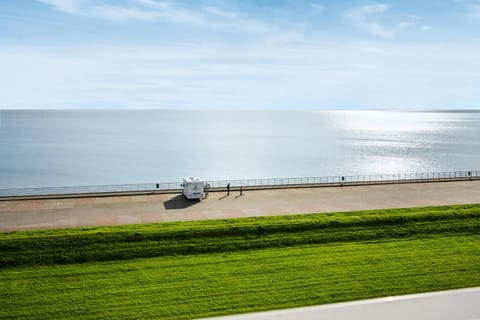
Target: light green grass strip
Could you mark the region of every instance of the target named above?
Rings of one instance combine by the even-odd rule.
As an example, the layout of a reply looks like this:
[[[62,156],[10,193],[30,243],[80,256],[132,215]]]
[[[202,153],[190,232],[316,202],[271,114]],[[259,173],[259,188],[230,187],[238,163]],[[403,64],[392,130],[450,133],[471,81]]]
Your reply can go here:
[[[448,289],[480,285],[480,236],[461,236],[418,240],[393,241],[384,243],[348,243],[333,245],[318,245],[256,250],[245,252],[218,253],[188,256],[175,256],[125,261],[79,264],[58,266],[27,267],[0,271],[0,318],[23,319],[27,318],[44,319],[110,319],[114,318],[133,319],[185,319],[234,313],[284,308],[420,292]]]

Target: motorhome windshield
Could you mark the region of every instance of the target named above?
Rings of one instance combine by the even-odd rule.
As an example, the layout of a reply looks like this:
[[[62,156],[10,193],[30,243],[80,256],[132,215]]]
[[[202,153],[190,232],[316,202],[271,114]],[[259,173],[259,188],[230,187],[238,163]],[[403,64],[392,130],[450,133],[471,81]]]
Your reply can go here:
[[[202,190],[203,183],[193,183],[189,184],[190,189],[196,191]]]

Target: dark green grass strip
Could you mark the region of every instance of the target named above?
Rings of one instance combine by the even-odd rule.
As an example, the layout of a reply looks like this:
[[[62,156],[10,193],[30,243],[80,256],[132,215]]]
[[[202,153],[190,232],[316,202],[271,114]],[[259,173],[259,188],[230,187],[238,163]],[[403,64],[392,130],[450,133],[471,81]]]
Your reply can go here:
[[[316,244],[254,250],[175,256],[165,256],[156,258],[60,265],[50,265],[4,269],[0,271],[0,319],[187,319],[218,315],[293,307],[402,294],[440,290],[480,285],[480,235],[460,235],[456,236],[441,236],[423,239],[399,239],[382,242]]]
[[[480,234],[480,205],[469,205],[349,212],[252,218],[126,226],[5,233],[0,235],[0,269],[18,266],[63,264],[85,262],[120,260],[177,255],[186,255],[268,248],[274,248],[310,244],[318,244],[360,241],[388,241],[394,239],[408,239],[455,235]]]

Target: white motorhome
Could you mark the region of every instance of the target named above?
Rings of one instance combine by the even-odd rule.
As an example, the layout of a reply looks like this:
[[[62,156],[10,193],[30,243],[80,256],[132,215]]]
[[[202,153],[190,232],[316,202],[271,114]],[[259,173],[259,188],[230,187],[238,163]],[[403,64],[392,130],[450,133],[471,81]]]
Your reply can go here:
[[[201,199],[203,198],[205,194],[205,190],[208,185],[205,181],[202,180],[197,177],[188,177],[190,178],[185,178],[184,177],[182,186],[183,188],[183,192],[184,196],[188,199]]]

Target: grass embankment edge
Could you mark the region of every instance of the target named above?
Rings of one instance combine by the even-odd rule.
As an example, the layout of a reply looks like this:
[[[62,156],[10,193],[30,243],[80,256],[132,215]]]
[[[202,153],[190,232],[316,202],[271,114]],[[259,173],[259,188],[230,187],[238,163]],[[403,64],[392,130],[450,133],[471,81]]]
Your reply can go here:
[[[83,318],[87,319],[136,318],[184,319],[303,306],[413,293],[480,286],[480,205],[452,206],[255,218],[60,230],[15,232],[0,234],[0,283],[0,318]]]
[[[347,212],[248,218],[168,223],[73,229],[11,232],[0,234],[0,268],[28,265],[44,265],[116,260],[176,255],[199,254],[291,246],[295,245],[361,241],[374,241],[409,238],[422,238],[443,235],[480,234],[480,204],[464,205]]]

